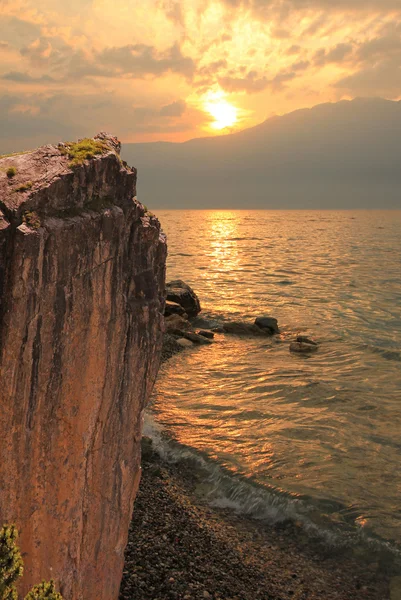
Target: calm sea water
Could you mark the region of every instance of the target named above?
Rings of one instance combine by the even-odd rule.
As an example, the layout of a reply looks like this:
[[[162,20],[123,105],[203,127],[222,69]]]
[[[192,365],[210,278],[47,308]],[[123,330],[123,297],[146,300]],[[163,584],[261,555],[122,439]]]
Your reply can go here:
[[[156,388],[152,409],[156,423],[175,441],[177,449],[191,453],[209,466],[214,502],[243,510],[261,518],[279,519],[292,516],[312,529],[350,536],[354,535],[386,541],[395,551],[401,548],[401,212],[207,211],[158,211],[158,216],[168,237],[168,279],[181,278],[191,285],[200,297],[204,318],[252,320],[260,314],[277,317],[282,334],[273,340],[217,335],[215,344],[181,353],[163,366]],[[321,342],[319,352],[309,357],[289,353],[289,343],[297,333],[309,334]]]

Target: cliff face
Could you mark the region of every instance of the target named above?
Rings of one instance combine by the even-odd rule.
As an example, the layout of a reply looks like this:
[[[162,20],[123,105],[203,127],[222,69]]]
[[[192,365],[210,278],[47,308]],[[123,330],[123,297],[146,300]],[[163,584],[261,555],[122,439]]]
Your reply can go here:
[[[123,165],[119,157],[120,143],[114,138],[100,133],[102,152],[72,168],[68,148],[47,146],[30,153],[0,159],[0,524],[13,521],[18,527],[26,567],[20,593],[42,579],[54,578],[66,600],[110,600],[117,598],[131,513],[140,475],[140,446],[142,412],[157,374],[162,339],[166,245],[157,219],[146,214],[142,205],[136,202],[136,171]]]

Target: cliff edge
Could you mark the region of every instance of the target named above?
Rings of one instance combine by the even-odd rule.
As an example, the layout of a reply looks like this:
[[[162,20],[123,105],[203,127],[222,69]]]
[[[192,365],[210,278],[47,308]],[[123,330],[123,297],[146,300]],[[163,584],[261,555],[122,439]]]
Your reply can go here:
[[[104,133],[82,143],[43,147],[28,153],[0,157],[0,524],[13,521],[19,529],[25,568],[20,594],[42,579],[54,578],[66,600],[114,600],[118,595],[130,519],[140,475],[140,445],[142,412],[157,375],[162,341],[166,244],[158,221],[136,201],[136,171],[121,161],[119,140]]]

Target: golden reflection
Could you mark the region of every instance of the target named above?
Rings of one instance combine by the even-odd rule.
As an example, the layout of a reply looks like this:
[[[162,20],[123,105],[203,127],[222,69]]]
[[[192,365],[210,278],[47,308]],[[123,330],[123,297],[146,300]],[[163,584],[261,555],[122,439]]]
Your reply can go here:
[[[240,217],[236,211],[222,210],[208,212],[205,217],[208,222],[208,231],[210,232],[209,247],[206,251],[211,267],[205,275],[210,282],[210,288],[219,287],[219,280],[227,282],[227,278],[234,282],[241,279],[242,261],[242,254],[238,244],[240,237],[239,231]],[[214,306],[215,309],[224,313],[230,312],[230,306],[236,294],[236,285],[232,286],[226,286],[226,291],[224,296],[219,296],[219,304]]]

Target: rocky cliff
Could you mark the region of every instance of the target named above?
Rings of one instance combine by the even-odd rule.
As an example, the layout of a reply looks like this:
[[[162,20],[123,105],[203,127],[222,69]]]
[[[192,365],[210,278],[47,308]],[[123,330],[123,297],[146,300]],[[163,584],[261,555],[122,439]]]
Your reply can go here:
[[[118,139],[102,134],[82,145],[45,146],[36,151],[0,158],[0,524],[13,521],[19,529],[25,567],[21,593],[42,579],[54,578],[66,600],[110,600],[117,599],[131,512],[140,476],[140,443],[142,412],[157,374],[162,339],[166,245],[157,220],[136,201],[136,170],[122,164]]]

